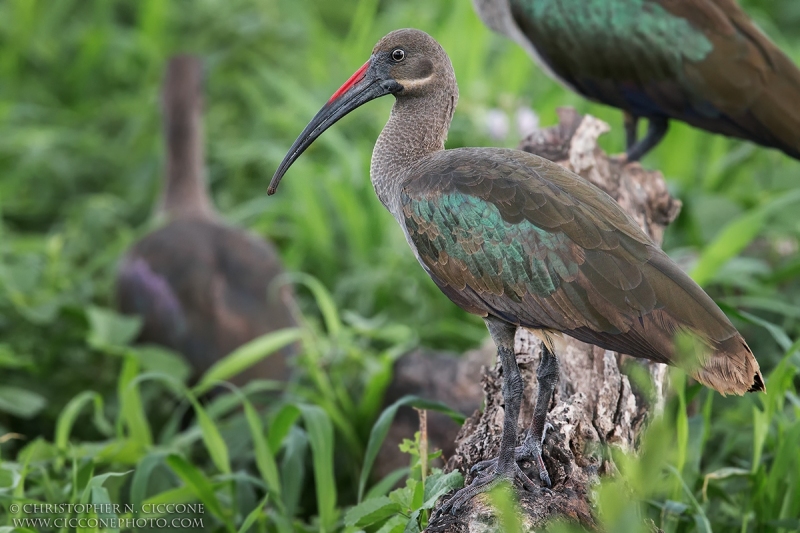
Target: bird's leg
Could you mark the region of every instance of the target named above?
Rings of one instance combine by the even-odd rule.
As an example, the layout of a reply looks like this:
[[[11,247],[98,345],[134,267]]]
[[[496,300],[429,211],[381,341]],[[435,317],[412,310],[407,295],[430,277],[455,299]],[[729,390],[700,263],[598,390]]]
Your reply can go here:
[[[537,371],[538,389],[532,424],[522,445],[515,449],[515,461],[529,460],[535,463],[539,472],[540,479],[547,487],[551,487],[551,481],[542,458],[542,446],[548,425],[546,421],[547,414],[552,395],[559,378],[559,367],[558,360],[554,353],[543,342],[542,347],[542,356]],[[472,473],[486,469],[493,464],[494,459],[478,463],[470,469]]]
[[[663,117],[650,117],[649,120],[647,133],[643,139],[635,143],[633,147],[629,146],[626,152],[628,162],[638,161],[642,157],[660,142],[665,135],[668,129],[668,119]]]
[[[522,471],[517,464],[516,457],[517,425],[523,393],[523,383],[516,360],[514,349],[514,337],[517,327],[490,316],[484,320],[497,347],[503,374],[503,383],[504,419],[499,456],[493,460],[494,468],[485,468],[477,475],[471,484],[458,491],[440,508],[437,514],[450,512],[454,514],[477,494],[491,490],[502,478],[512,481],[515,477],[520,479],[525,486],[532,489],[535,485]]]
[[[536,463],[541,481],[548,487],[552,486],[551,481],[542,458],[542,445],[546,432],[546,418],[551,398],[559,377],[559,366],[558,359],[543,342],[542,347],[542,356],[537,371],[538,389],[532,424],[522,445],[522,453],[517,455],[517,459],[531,459]]]
[[[637,141],[637,129],[639,117],[624,110],[623,115],[623,119],[626,138],[626,151],[630,151]]]

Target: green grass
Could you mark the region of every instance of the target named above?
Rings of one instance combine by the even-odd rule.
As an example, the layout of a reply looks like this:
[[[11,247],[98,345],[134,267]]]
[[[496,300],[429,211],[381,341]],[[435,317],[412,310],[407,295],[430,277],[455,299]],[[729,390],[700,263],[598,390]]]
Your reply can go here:
[[[370,104],[326,133],[294,166],[277,196],[266,198],[266,183],[291,142],[335,89],[366,59],[374,42],[391,29],[413,25],[434,35],[450,53],[460,83],[460,100],[447,146],[516,145],[517,135],[493,141],[483,127],[487,110],[533,106],[543,124],[554,123],[556,106],[571,105],[609,121],[614,131],[601,142],[612,153],[623,149],[619,112],[583,101],[540,73],[518,47],[486,31],[467,2],[259,0],[136,1],[8,0],[0,4],[0,462],[0,527],[11,523],[11,502],[68,503],[204,503],[206,529],[225,531],[353,531],[346,517],[355,503],[385,497],[404,511],[386,531],[426,520],[422,472],[411,471],[403,495],[368,477],[375,449],[392,416],[380,411],[394,358],[416,344],[463,351],[485,336],[483,324],[452,306],[416,264],[396,224],[375,198],[368,177],[370,151],[392,105],[386,99]],[[651,427],[639,459],[618,458],[623,475],[599,488],[600,516],[610,531],[635,527],[646,516],[667,531],[797,531],[800,467],[795,445],[800,437],[797,340],[800,336],[799,163],[778,153],[674,124],[665,142],[645,160],[644,165],[662,170],[685,209],[667,232],[665,245],[724,307],[759,358],[768,380],[769,395],[724,399],[674,376],[675,393],[662,422]],[[139,326],[108,311],[116,260],[131,242],[151,229],[150,215],[159,190],[163,161],[158,108],[160,80],[167,57],[187,50],[206,58],[206,127],[210,188],[223,217],[275,241],[297,284],[307,322],[297,331],[255,341],[212,369],[196,388],[187,387],[188,370],[179,357],[156,348],[129,346]],[[276,384],[262,383],[199,402],[200,392],[298,334],[303,345],[297,375],[280,401],[260,410]],[[800,60],[800,5],[791,0],[749,0],[746,8],[794,60]]]

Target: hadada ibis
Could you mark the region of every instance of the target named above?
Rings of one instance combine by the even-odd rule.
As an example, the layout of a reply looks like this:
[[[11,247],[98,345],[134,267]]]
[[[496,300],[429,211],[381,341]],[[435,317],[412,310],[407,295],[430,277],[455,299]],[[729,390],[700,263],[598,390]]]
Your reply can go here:
[[[251,234],[224,224],[215,213],[206,189],[202,124],[202,66],[199,59],[181,55],[170,61],[167,69],[163,97],[166,160],[166,181],[160,211],[167,224],[138,241],[121,261],[116,280],[116,303],[122,313],[141,316],[144,323],[138,342],[163,345],[184,355],[190,364],[196,378],[217,361],[241,345],[265,333],[294,325],[286,290],[276,292],[270,284],[282,271],[277,253],[271,245]],[[286,357],[293,350],[288,348],[261,361],[232,380],[240,385],[253,379],[286,379],[287,373]]]
[[[444,294],[460,307],[483,318],[496,345],[502,370],[505,414],[499,457],[475,466],[479,472],[472,484],[455,494],[444,507],[454,511],[504,477],[520,479],[527,488],[535,487],[516,463],[524,458],[538,465],[541,482],[551,484],[540,453],[548,406],[559,372],[557,357],[566,335],[603,348],[685,368],[698,381],[726,395],[765,390],[759,366],[746,342],[711,298],[652,241],[610,196],[575,174],[541,157],[515,150],[491,148],[443,149],[458,97],[455,75],[447,54],[435,40],[421,30],[405,29],[392,32],[378,42],[369,60],[333,95],[293,144],[268,187],[271,195],[289,167],[317,137],[343,116],[368,101],[392,93],[396,98],[391,115],[374,148],[370,173],[376,195],[400,225],[419,262]],[[517,449],[517,425],[523,386],[514,352],[514,335],[518,327],[529,329],[543,341],[542,358],[537,373],[539,385],[532,427]],[[683,358],[676,349],[676,334],[684,332],[696,338],[700,348]]]
[[[618,108],[624,111],[628,160],[638,160],[659,143],[666,133],[670,119],[680,120],[696,127],[778,149],[796,159],[800,158],[800,69],[761,32],[734,0],[473,0],[476,11],[487,26],[520,44],[549,75],[588,99]],[[644,138],[637,140],[637,125],[640,118],[648,119],[648,129]]]

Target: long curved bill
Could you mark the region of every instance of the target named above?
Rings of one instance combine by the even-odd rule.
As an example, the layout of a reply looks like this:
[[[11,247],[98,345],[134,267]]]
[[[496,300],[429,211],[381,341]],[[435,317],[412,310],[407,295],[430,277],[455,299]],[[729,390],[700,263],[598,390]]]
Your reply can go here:
[[[268,195],[274,194],[282,177],[294,162],[321,134],[340,119],[358,107],[376,98],[395,92],[401,87],[393,79],[388,83],[370,72],[371,59],[369,60],[350,77],[333,95],[330,99],[315,116],[298,137],[281,163],[271,181],[268,190]]]

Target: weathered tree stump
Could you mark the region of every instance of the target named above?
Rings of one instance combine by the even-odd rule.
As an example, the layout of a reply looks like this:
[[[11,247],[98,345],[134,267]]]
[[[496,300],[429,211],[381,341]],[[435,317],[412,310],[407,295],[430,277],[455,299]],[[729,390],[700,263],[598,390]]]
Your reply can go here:
[[[518,487],[524,526],[529,530],[537,529],[553,518],[562,517],[592,528],[596,527],[589,491],[602,475],[615,472],[615,466],[604,450],[607,444],[630,450],[635,448],[636,440],[650,411],[660,409],[666,376],[664,365],[641,362],[649,371],[655,386],[652,394],[644,394],[632,387],[628,376],[619,370],[625,356],[570,339],[567,352],[559,354],[561,377],[550,406],[548,420],[553,427],[547,434],[544,445],[544,460],[553,483],[552,491],[527,492]],[[614,197],[656,242],[661,243],[664,227],[677,217],[681,203],[669,195],[661,173],[644,170],[638,163],[626,164],[621,158],[610,158],[597,145],[598,136],[610,130],[607,124],[591,116],[580,116],[574,109],[559,109],[560,124],[534,133],[521,142],[520,149],[546,157],[579,174]],[[447,470],[459,469],[470,483],[469,468],[477,462],[498,455],[503,414],[501,371],[497,363],[493,369],[485,369],[482,381],[486,399],[485,408],[467,420],[459,433],[455,455],[448,460]],[[531,423],[537,386],[536,371],[541,353],[540,341],[521,329],[517,335],[515,348],[525,387],[525,396],[519,422],[521,444],[525,430]],[[486,530],[494,522],[493,513],[480,495],[457,516],[445,515],[430,523],[427,531],[458,532]],[[530,478],[538,479],[534,467]]]

